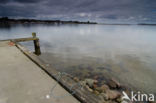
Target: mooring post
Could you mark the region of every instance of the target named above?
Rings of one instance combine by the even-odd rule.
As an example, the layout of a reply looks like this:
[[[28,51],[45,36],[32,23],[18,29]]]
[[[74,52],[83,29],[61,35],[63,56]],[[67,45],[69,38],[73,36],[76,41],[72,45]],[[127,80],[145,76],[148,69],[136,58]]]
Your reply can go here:
[[[39,42],[39,39],[38,38],[34,40],[34,44],[35,52],[36,55],[40,55],[41,54]],[[36,33],[33,32],[32,34],[33,38],[36,38]]]

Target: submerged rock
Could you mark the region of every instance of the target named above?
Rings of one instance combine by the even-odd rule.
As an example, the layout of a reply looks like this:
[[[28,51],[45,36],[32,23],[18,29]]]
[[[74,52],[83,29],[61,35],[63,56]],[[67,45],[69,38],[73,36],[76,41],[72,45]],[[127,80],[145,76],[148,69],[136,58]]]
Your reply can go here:
[[[105,93],[101,93],[101,97],[102,95],[105,101],[106,99],[106,101],[110,99],[109,98],[107,94]]]
[[[114,89],[119,88],[121,87],[120,83],[114,79],[110,79],[112,80],[109,80],[107,84],[109,85],[109,87]]]
[[[109,89],[108,85],[104,84],[100,87],[96,87],[95,90],[99,91],[101,93],[106,92],[108,89],[109,91]]]
[[[100,93],[98,91],[94,90],[94,92],[93,90],[94,94],[99,95]]]
[[[72,79],[76,82],[79,82],[79,78],[75,77]]]
[[[93,88],[92,90],[89,86],[86,85],[85,87],[86,87],[88,91],[93,92]]]
[[[117,98],[116,101],[119,103],[123,102],[122,101],[122,99],[121,98]]]
[[[101,87],[102,92],[106,92],[108,89],[109,91],[109,89],[108,85],[103,84]]]
[[[115,90],[108,90],[107,89],[106,94],[108,98],[109,99],[113,100],[118,98],[121,97],[121,93]]]
[[[86,84],[91,88],[92,88],[96,85],[93,84],[95,84],[99,81],[91,79],[85,79]]]

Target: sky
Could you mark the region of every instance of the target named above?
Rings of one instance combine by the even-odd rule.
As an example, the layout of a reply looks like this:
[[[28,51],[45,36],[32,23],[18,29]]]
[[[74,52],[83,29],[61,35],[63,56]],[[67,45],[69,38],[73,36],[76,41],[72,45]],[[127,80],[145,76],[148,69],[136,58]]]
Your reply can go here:
[[[0,16],[2,17],[7,16],[11,18],[25,18],[42,19],[46,19],[51,20],[55,19],[63,20],[67,20],[92,21],[100,22],[105,23],[116,23],[120,22],[131,23],[147,23],[145,22],[152,23],[156,23],[156,0],[0,0]]]

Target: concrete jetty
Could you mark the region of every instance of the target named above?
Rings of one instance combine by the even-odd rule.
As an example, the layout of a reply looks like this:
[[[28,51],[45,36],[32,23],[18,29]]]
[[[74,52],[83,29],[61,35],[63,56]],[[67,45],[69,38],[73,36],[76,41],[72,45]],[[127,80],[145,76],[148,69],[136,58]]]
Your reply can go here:
[[[0,103],[79,103],[79,101],[74,97],[60,85],[58,83],[53,92],[50,96],[52,88],[56,83],[56,81],[52,78],[43,70],[19,49],[14,43],[15,42],[5,41],[0,41]]]

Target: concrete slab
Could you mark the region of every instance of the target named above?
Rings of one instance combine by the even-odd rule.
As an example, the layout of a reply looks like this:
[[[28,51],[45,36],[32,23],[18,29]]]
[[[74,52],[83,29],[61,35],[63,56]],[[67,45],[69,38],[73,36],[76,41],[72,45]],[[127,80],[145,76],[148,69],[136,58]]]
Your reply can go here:
[[[63,88],[58,84],[55,88],[53,92],[53,95],[49,97],[48,95],[50,94],[52,88],[56,83],[56,81],[49,76],[34,63],[20,51],[17,47],[12,45],[7,45],[10,43],[5,41],[6,42],[0,42],[0,103],[79,103],[79,101],[72,96]]]

